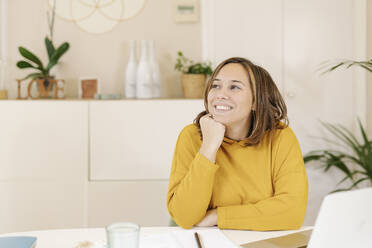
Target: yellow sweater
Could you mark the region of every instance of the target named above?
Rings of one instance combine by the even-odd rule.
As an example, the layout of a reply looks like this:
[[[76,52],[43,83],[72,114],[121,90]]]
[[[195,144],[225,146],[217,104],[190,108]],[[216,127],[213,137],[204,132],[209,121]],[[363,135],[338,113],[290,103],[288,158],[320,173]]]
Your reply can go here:
[[[243,147],[243,141],[238,142],[225,137],[223,142],[217,153],[215,164],[199,153],[202,142],[196,125],[192,124],[185,127],[179,135],[174,154],[167,196],[167,205],[169,213],[177,224],[184,228],[191,228],[204,218],[207,210],[217,208],[218,222],[218,227],[224,229],[274,230],[297,229],[301,227],[305,216],[308,194],[308,184],[303,159],[297,139],[292,130],[288,127],[274,131],[271,140],[268,134],[257,146]]]

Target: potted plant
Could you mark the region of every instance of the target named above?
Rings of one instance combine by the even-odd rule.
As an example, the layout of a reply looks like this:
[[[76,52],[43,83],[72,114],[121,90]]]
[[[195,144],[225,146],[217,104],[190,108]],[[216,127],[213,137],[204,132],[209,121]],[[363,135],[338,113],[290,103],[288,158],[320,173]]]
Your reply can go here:
[[[18,48],[20,53],[26,60],[21,60],[17,62],[17,67],[21,69],[32,69],[36,71],[28,75],[23,79],[25,80],[29,78],[43,81],[41,85],[38,82],[39,87],[41,86],[48,90],[49,86],[49,81],[55,77],[50,74],[51,69],[56,65],[61,57],[69,48],[69,43],[65,42],[57,48],[55,48],[51,40],[47,36],[45,39],[45,44],[48,55],[49,61],[46,67],[37,56],[27,49],[21,46]]]
[[[329,149],[315,150],[310,152],[304,156],[304,162],[307,163],[311,161],[318,161],[324,167],[324,171],[328,171],[331,168],[336,168],[343,172],[346,176],[337,184],[339,184],[349,179],[352,183],[350,187],[336,190],[332,192],[349,190],[354,188],[364,181],[368,181],[372,186],[372,140],[369,140],[363,127],[359,119],[358,121],[360,133],[363,141],[359,141],[351,131],[340,125],[335,125],[322,122],[322,125],[340,142],[336,142],[325,139],[323,140],[338,145],[343,149]],[[347,148],[350,152],[345,152],[343,148]]]
[[[181,81],[183,94],[185,98],[203,98],[203,94],[205,86],[206,78],[207,76],[212,74],[211,64],[210,62],[204,63],[199,62],[197,63],[185,57],[181,51],[179,51],[175,66],[175,70],[182,72]]]
[[[48,9],[47,15],[50,38],[45,37],[44,41],[48,56],[49,61],[45,66],[38,56],[37,56],[29,50],[21,46],[18,49],[20,53],[24,59],[17,62],[16,66],[20,69],[31,69],[36,72],[31,73],[24,78],[20,80],[18,80],[19,82],[31,78],[31,83],[35,80],[37,81],[37,84],[40,91],[40,96],[48,96],[47,92],[52,90],[53,84],[51,84],[51,80],[54,80],[54,76],[51,73],[51,69],[58,64],[58,62],[62,55],[66,53],[70,46],[68,42],[64,42],[56,48],[53,43],[53,35],[55,15],[56,0],[53,1],[52,9]],[[28,89],[30,96],[30,83]],[[41,93],[46,91],[46,94]]]

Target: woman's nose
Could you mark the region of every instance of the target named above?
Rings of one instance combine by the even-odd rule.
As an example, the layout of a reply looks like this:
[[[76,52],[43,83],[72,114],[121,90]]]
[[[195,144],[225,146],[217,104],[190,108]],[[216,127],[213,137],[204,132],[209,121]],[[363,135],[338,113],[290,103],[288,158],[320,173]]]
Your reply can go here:
[[[227,99],[229,98],[228,93],[225,87],[222,88],[218,91],[216,96],[218,100],[219,99]]]

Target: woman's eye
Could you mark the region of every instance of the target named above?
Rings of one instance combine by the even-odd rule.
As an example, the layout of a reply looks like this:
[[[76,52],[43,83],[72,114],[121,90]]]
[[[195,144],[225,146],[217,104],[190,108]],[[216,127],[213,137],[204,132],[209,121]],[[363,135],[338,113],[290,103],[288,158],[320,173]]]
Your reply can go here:
[[[216,84],[212,84],[212,87],[210,88],[217,88],[220,87]]]
[[[232,89],[242,89],[240,87],[236,85],[232,85],[231,88]]]

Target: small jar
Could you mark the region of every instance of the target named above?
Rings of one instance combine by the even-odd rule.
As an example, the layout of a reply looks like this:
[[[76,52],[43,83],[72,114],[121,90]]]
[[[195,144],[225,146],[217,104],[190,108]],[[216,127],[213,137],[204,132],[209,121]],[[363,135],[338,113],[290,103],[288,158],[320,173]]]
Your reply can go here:
[[[139,234],[140,228],[138,224],[127,222],[122,222],[120,223],[114,223],[106,227],[107,247],[108,248],[138,248],[139,246]]]

